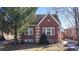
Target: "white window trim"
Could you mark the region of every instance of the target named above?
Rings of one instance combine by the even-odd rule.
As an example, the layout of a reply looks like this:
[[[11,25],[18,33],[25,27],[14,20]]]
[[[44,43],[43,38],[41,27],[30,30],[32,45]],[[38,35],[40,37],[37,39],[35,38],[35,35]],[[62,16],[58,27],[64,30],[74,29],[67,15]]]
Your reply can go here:
[[[43,27],[43,33],[45,28],[46,33],[45,31],[45,34],[49,36],[50,36],[54,35],[53,36],[55,35],[55,28],[53,27]],[[47,32],[47,28],[50,28],[51,30],[50,34],[48,35]],[[52,32],[52,30],[53,30],[53,31]]]
[[[55,33],[55,27],[52,27],[53,32],[52,34],[54,37]]]
[[[37,25],[39,26],[42,22],[47,16],[48,15],[47,13]],[[55,17],[50,14],[49,14],[52,18],[53,19],[54,19],[59,26],[61,25],[55,18]]]
[[[25,42],[33,42],[33,39],[25,39]]]
[[[31,27],[29,27],[28,30],[27,35],[33,35],[33,28]],[[30,31],[31,29],[29,28],[32,28],[32,33],[30,33]]]

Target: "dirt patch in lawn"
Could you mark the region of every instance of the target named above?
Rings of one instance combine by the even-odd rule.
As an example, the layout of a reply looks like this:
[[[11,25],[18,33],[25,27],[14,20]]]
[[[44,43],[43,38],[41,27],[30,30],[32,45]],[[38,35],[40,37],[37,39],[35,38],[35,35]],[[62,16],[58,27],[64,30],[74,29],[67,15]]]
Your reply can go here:
[[[31,48],[25,49],[22,50],[24,51],[63,51],[67,48],[65,47],[61,44],[60,43],[56,43],[56,44],[44,45],[40,47]]]
[[[10,46],[3,46],[1,49],[0,47],[0,51],[63,51],[67,48],[65,47],[60,43],[54,43],[56,44],[45,45],[33,44],[26,44],[13,46],[9,45]]]

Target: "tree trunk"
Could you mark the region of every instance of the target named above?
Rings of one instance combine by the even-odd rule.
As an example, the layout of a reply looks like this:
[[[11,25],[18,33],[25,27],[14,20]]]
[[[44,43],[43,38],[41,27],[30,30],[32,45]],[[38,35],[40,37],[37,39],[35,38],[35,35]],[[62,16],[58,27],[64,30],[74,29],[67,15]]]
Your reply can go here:
[[[4,33],[3,35],[4,31],[3,32],[4,28],[4,13],[2,16],[1,28],[1,35],[4,36]]]
[[[79,46],[79,11],[77,7],[76,6],[74,11],[75,13],[75,18],[76,30],[77,38],[78,44]]]
[[[76,6],[74,11],[75,15],[75,20],[76,28],[77,40],[78,38],[78,32],[77,21],[78,20],[77,15],[77,11],[78,13]]]
[[[18,26],[14,25],[14,35],[15,45],[18,44],[17,35],[17,27]]]
[[[1,30],[1,35],[4,36],[3,30],[2,32]]]

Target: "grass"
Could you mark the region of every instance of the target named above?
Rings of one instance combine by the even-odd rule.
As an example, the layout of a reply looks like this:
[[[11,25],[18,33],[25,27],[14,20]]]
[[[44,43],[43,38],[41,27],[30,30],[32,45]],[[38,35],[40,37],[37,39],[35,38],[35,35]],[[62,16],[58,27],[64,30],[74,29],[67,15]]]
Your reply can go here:
[[[44,46],[46,45],[36,48],[38,47],[35,48],[23,49],[23,51],[64,51],[65,47],[62,45],[58,43],[49,45]]]
[[[0,51],[63,51],[67,48],[65,47],[60,43],[54,43],[56,44],[44,45],[32,44],[26,44],[13,46],[12,45],[4,46],[1,48],[0,47]]]

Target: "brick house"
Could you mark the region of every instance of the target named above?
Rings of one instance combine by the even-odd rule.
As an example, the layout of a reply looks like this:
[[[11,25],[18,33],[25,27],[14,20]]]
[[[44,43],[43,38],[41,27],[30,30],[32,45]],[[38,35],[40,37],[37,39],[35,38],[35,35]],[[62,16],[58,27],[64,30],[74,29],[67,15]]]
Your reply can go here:
[[[77,39],[76,28],[75,27],[71,27],[67,29],[64,29],[65,37],[68,38],[73,38],[71,39],[75,40]]]
[[[42,33],[45,33],[47,35],[47,39],[48,39],[50,43],[57,42],[58,40],[58,34],[60,31],[60,29],[61,25],[58,17],[55,13],[54,15],[52,14],[36,14],[35,21],[31,24],[33,25],[28,25],[28,28],[25,34],[22,36],[25,41],[28,42],[33,42],[38,43],[40,39],[39,39]]]

